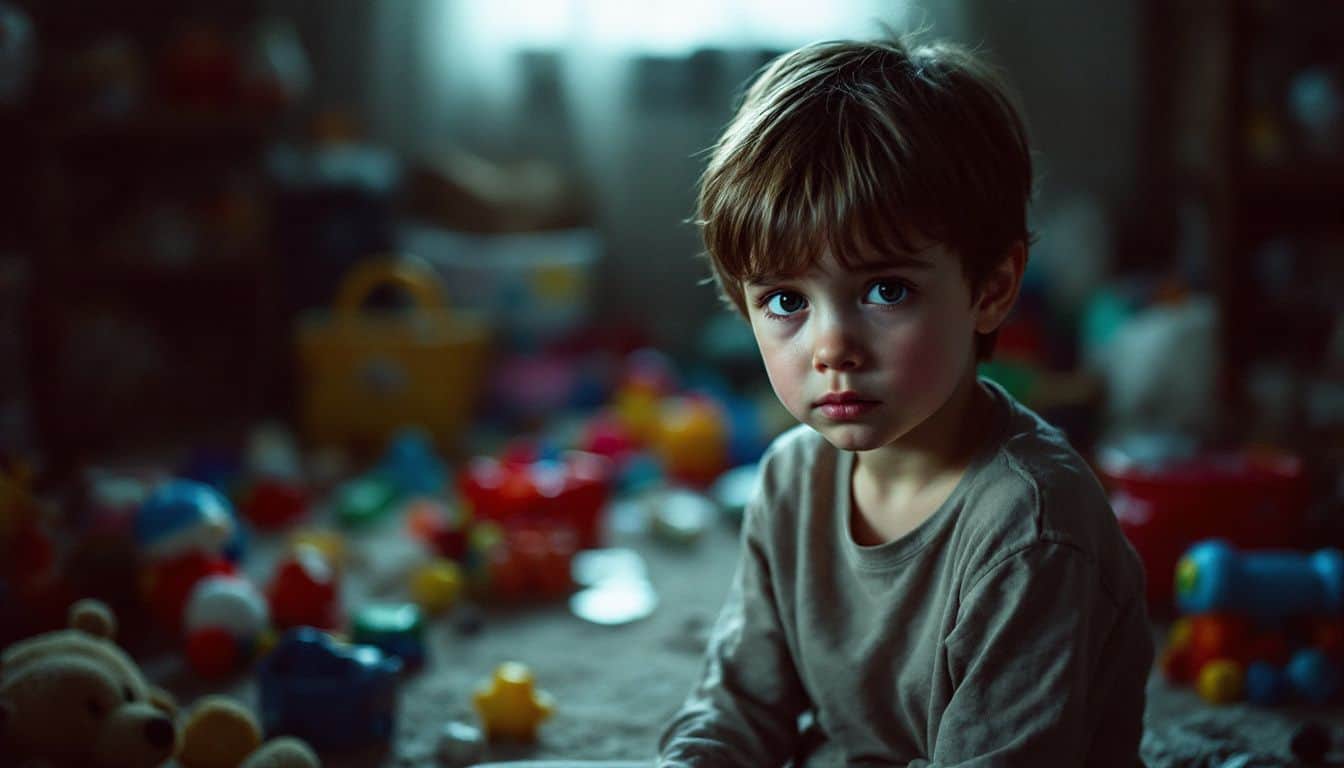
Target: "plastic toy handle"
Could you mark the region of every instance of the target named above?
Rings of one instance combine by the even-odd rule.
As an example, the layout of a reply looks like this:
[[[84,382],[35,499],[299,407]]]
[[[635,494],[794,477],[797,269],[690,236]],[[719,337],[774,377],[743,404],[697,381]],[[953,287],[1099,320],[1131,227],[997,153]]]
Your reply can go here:
[[[1303,614],[1334,614],[1344,609],[1344,553],[1328,547],[1312,553],[1269,551],[1241,552],[1220,540],[1207,540],[1193,545],[1182,558],[1177,567],[1176,577],[1177,603],[1183,612],[1193,614],[1223,610],[1263,617]]]
[[[441,310],[447,306],[438,281],[428,267],[417,261],[387,257],[365,260],[350,271],[340,286],[335,303],[336,316],[343,320],[353,320],[372,292],[381,286],[394,285],[402,287],[411,297],[419,310]]]

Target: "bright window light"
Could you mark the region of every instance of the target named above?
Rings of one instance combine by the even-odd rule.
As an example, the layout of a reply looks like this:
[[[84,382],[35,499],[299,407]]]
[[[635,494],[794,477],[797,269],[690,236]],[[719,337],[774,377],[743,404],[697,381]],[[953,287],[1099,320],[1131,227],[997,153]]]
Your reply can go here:
[[[649,3],[626,0],[465,0],[457,18],[467,25],[470,36],[481,43],[487,41],[511,48],[566,48],[576,46],[594,47],[606,50],[666,54],[686,53],[701,47],[789,47],[829,37],[866,37],[879,33],[879,23],[903,30],[910,7],[909,0],[835,0],[826,3],[813,0],[655,0]]]

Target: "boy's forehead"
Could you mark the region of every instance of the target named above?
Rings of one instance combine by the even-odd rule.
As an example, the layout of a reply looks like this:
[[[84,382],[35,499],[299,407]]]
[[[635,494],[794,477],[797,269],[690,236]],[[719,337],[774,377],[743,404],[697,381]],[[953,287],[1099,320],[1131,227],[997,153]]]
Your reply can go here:
[[[841,261],[828,248],[801,264],[784,267],[769,265],[758,265],[757,270],[746,276],[745,282],[749,284],[767,284],[814,274],[847,273],[868,274],[896,268],[919,270],[933,270],[946,255],[945,250],[938,242],[922,244],[918,249],[880,252],[872,251],[848,255]]]

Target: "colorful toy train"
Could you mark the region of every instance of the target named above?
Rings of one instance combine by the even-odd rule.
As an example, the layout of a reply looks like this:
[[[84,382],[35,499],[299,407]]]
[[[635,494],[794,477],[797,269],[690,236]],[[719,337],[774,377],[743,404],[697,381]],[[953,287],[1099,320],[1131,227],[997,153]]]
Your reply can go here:
[[[1307,553],[1281,551],[1243,552],[1218,539],[1196,543],[1176,564],[1175,591],[1177,605],[1187,614],[1173,623],[1159,663],[1168,681],[1193,684],[1200,696],[1211,703],[1220,704],[1243,700],[1269,706],[1295,700],[1322,705],[1340,694],[1344,652],[1344,553],[1329,548]]]

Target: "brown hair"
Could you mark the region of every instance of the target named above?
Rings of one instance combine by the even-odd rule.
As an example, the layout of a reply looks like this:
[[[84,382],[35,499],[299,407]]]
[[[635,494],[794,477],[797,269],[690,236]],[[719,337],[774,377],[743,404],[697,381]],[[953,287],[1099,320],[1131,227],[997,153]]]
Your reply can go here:
[[[880,254],[912,251],[912,231],[942,243],[958,254],[973,294],[1015,241],[1031,242],[1025,215],[1032,188],[1031,158],[1024,125],[997,72],[965,50],[943,42],[912,48],[898,40],[867,42],[837,41],[810,45],[781,56],[766,67],[749,88],[740,107],[715,147],[700,183],[697,220],[721,295],[745,315],[744,282],[761,276],[801,273],[828,251],[846,267]],[[977,338],[977,355],[983,360],[992,352],[994,336]]]

